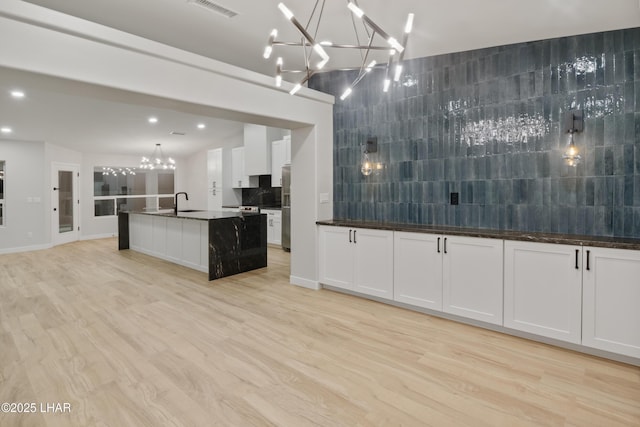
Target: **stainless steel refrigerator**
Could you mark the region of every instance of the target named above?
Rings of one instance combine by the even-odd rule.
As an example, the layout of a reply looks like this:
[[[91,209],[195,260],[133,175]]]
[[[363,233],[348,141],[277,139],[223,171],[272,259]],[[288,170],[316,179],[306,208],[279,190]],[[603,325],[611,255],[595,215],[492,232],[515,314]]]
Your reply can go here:
[[[282,169],[282,185],[281,189],[282,217],[281,219],[282,223],[282,231],[281,240],[282,248],[286,251],[290,251],[291,245],[291,215],[290,192],[291,176],[290,165],[285,165]]]

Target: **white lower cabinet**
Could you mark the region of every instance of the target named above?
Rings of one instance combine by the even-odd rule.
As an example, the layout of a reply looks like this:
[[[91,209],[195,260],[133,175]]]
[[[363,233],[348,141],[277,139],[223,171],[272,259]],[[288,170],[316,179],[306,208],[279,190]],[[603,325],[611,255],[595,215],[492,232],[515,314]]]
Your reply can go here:
[[[640,358],[640,251],[590,247],[584,246],[584,251],[582,344],[586,346],[638,358]]]
[[[208,245],[208,221],[177,218],[140,214],[130,214],[129,224],[130,234],[130,248],[137,251],[205,272],[209,272]]]
[[[273,210],[263,209],[261,212],[267,215],[267,244],[280,245],[281,243],[281,236],[282,232],[281,223],[281,210]]]
[[[352,236],[353,230],[348,228],[342,227],[319,226],[319,244],[320,248],[319,255],[319,274],[320,282],[324,284],[340,288],[353,290],[354,272],[354,265],[355,251],[352,242]]]
[[[404,232],[394,232],[394,300],[400,302],[430,309],[442,311],[442,257],[443,253],[440,247],[443,238],[439,235]]]
[[[582,248],[578,246],[516,241],[504,241],[504,327],[578,344],[581,342],[582,280]]]
[[[498,239],[492,239],[456,236],[444,236],[442,241],[443,261],[443,311],[449,313],[494,324],[502,325],[503,319],[503,241]]]
[[[324,226],[320,226],[320,282],[324,284],[382,298],[393,299],[393,231]]]

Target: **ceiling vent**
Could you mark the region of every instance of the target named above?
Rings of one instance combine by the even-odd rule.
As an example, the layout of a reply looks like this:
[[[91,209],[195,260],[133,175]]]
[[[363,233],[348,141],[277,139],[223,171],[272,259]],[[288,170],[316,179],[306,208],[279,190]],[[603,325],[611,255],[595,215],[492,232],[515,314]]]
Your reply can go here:
[[[187,0],[188,3],[199,6],[216,13],[223,16],[227,18],[232,18],[238,15],[237,13],[209,0]]]
[[[185,136],[186,134],[185,132],[173,131],[171,131],[170,134],[172,135]]]

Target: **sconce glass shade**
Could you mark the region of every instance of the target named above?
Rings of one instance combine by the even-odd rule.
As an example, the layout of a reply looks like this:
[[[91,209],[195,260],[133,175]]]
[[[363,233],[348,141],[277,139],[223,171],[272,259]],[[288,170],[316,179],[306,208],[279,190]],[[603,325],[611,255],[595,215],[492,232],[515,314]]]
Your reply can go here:
[[[361,173],[365,176],[370,176],[373,171],[373,165],[368,156],[367,150],[363,152],[361,167]]]
[[[569,137],[569,143],[567,149],[563,155],[563,159],[568,166],[575,167],[580,163],[582,159],[578,149],[575,145],[573,137],[573,132],[570,132]]]

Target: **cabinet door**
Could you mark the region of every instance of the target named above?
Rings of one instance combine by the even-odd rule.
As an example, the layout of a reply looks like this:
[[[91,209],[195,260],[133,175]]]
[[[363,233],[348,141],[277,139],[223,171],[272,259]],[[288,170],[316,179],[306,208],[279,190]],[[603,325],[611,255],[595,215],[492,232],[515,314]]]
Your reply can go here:
[[[222,149],[208,150],[208,199],[207,197],[208,205],[208,210],[218,211],[221,210],[222,204],[222,195],[223,191],[222,184]]]
[[[430,234],[399,232],[394,232],[394,300],[400,302],[440,311],[442,310],[442,236]]]
[[[274,218],[275,220],[276,211],[270,210],[261,210],[262,213],[267,215],[267,244],[279,244],[276,240],[275,229],[275,223]]]
[[[279,141],[272,141],[272,163],[271,174],[272,178],[271,182],[273,187],[282,187],[282,168],[284,164],[284,139]]]
[[[353,289],[354,269],[354,257],[353,230],[348,228],[340,227],[320,226],[319,231],[320,251],[319,255],[320,259],[320,283],[346,289]]]
[[[254,176],[271,174],[271,145],[268,141],[266,126],[251,124],[244,124],[244,166],[245,174]]]
[[[588,247],[584,247],[583,298],[583,328],[582,341],[583,345],[633,357],[640,358],[640,251]]]
[[[503,303],[503,240],[453,236],[443,236],[443,311],[450,313],[494,324],[502,325]]]
[[[291,164],[291,136],[290,135],[284,137],[284,164]]]
[[[388,299],[393,299],[393,231],[362,229],[353,229],[353,240],[356,252],[355,259],[355,273],[354,290],[361,293]]]
[[[523,331],[579,344],[581,340],[582,280],[582,248],[565,245],[525,242],[505,241],[504,309],[504,326]]]
[[[232,188],[242,188],[243,184],[244,168],[244,147],[232,148]]]
[[[279,211],[275,211],[273,217],[272,221],[273,237],[273,241],[275,245],[281,245],[281,240],[282,242],[281,236],[282,232],[281,221],[281,212]]]

